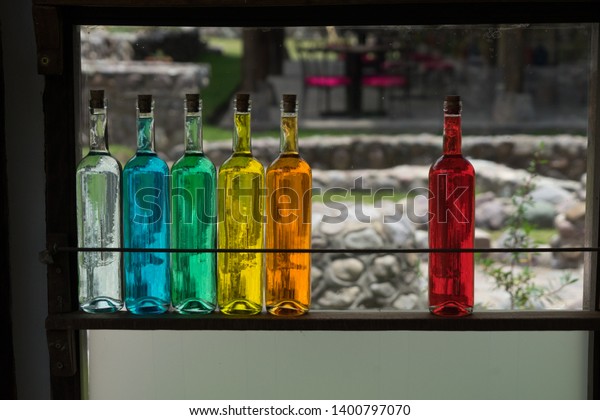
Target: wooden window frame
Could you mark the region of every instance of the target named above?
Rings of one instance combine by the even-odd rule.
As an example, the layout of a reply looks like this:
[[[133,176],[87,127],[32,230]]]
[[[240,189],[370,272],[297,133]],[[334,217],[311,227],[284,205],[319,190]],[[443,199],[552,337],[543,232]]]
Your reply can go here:
[[[161,330],[363,330],[494,331],[589,331],[588,398],[600,399],[600,278],[596,252],[587,253],[585,262],[589,280],[584,284],[583,311],[494,311],[478,312],[467,318],[449,319],[435,317],[424,311],[351,311],[314,311],[303,317],[291,319],[261,315],[250,318],[233,318],[217,314],[199,316],[172,314],[153,316],[136,316],[126,313],[107,315],[89,315],[78,311],[76,255],[72,253],[51,251],[61,246],[68,247],[76,244],[75,193],[74,181],[78,99],[75,87],[78,75],[79,39],[75,29],[78,25],[95,24],[125,25],[270,27],[277,26],[327,26],[474,24],[549,23],[592,23],[592,39],[589,100],[587,180],[596,180],[600,161],[600,84],[598,70],[600,66],[600,21],[591,19],[594,0],[559,1],[513,0],[454,1],[450,0],[312,0],[33,0],[33,14],[37,44],[38,72],[45,76],[44,105],[46,192],[46,203],[48,307],[46,326],[51,368],[51,389],[53,399],[81,399],[80,378],[79,330],[100,329]],[[588,184],[586,205],[587,247],[598,247],[600,182],[592,182]]]

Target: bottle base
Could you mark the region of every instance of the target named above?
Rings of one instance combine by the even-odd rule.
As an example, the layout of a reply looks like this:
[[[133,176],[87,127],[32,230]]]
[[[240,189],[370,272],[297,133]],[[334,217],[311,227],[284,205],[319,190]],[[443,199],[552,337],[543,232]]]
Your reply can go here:
[[[429,306],[429,310],[432,314],[443,317],[459,317],[468,316],[473,313],[473,307],[466,306],[462,304],[456,302],[450,301],[439,305]]]
[[[262,306],[255,303],[244,300],[236,300],[229,303],[220,308],[220,311],[226,315],[256,315],[262,312]]]
[[[267,306],[267,311],[271,314],[277,316],[300,316],[305,314],[308,312],[309,308],[306,306],[294,301],[283,301],[271,306]]]
[[[87,313],[113,313],[118,311],[123,308],[123,303],[122,301],[107,297],[98,297],[88,301],[80,304],[80,309]]]
[[[126,309],[130,312],[134,314],[142,315],[151,314],[161,314],[167,312],[169,308],[169,303],[153,297],[145,297],[133,300],[126,301]]]
[[[174,306],[175,311],[179,313],[186,314],[207,314],[211,313],[216,309],[216,305],[206,301],[198,299],[188,299]]]

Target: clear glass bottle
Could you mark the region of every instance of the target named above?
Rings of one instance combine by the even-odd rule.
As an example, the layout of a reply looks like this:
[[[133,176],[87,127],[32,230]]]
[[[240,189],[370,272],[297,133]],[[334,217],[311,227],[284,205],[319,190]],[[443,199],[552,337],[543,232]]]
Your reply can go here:
[[[284,94],[281,103],[281,113],[280,154],[268,167],[266,173],[267,197],[266,248],[271,249],[309,249],[311,244],[312,172],[310,166],[300,155],[298,149],[298,112],[296,95]],[[279,252],[281,253],[266,253],[266,307],[268,312],[274,315],[301,315],[309,311],[311,291],[310,279],[311,257],[310,253],[299,253]]]
[[[453,249],[472,248],[474,244],[475,212],[474,196],[475,192],[475,173],[472,164],[461,154],[461,104],[460,97],[455,95],[445,97],[444,112],[443,154],[432,166],[429,173],[429,248],[448,248]],[[440,253],[431,252],[429,258],[429,309],[433,314],[443,316],[464,316],[472,313],[474,302],[474,255],[469,253],[452,252]]]
[[[220,166],[218,174],[218,247],[222,249],[259,249],[264,247],[264,193],[265,185],[264,166],[252,156],[250,131],[251,109],[249,94],[237,94],[234,109],[233,154]],[[218,253],[218,302],[221,313],[232,315],[253,315],[262,312],[263,297],[264,253],[245,252]]]
[[[121,248],[121,205],[120,201],[121,167],[120,163],[110,155],[107,142],[107,108],[103,90],[91,90],[89,106],[90,113],[89,120],[90,126],[89,153],[79,162],[76,173],[77,225],[79,247]],[[81,310],[91,313],[105,313],[116,312],[122,308],[122,258],[120,252],[78,252],[79,302]]]
[[[169,170],[168,165],[154,152],[154,128],[153,101],[151,95],[139,95],[137,103],[137,152],[127,163],[123,171],[123,207],[124,247],[129,248],[168,248],[170,243]],[[125,279],[125,303],[127,310],[135,314],[153,314],[166,312],[170,305],[170,285],[169,254],[165,252],[125,252],[124,257]]]
[[[173,219],[171,229],[171,248],[211,249],[216,247],[216,168],[203,152],[201,101],[198,94],[187,94],[185,101],[185,153],[173,166],[171,170],[172,179],[171,200]],[[210,313],[216,308],[216,255],[212,253],[171,253],[171,286],[172,306],[180,313]]]

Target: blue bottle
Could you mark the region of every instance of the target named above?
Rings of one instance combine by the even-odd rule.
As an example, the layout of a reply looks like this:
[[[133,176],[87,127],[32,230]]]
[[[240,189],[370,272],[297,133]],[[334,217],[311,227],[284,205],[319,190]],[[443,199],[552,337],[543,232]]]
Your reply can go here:
[[[169,222],[170,214],[169,168],[165,161],[158,157],[154,150],[154,131],[153,100],[151,95],[139,95],[137,105],[137,152],[126,165],[123,171],[123,215],[124,247],[129,248],[168,248],[170,239]],[[127,310],[135,314],[157,314],[166,312],[170,306],[170,281],[169,254],[161,252],[126,252],[124,256],[125,288],[125,305]]]

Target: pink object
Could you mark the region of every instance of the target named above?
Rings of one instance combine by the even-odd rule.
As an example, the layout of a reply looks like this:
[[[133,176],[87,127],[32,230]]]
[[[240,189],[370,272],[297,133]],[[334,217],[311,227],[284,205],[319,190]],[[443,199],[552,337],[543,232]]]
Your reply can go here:
[[[305,79],[305,83],[310,86],[315,87],[329,87],[346,86],[350,84],[351,82],[350,78],[346,76],[307,76]]]
[[[382,74],[380,75],[376,75],[364,76],[362,79],[362,84],[366,86],[387,88],[388,87],[406,86],[407,80],[405,77],[397,75],[390,75]]]

